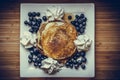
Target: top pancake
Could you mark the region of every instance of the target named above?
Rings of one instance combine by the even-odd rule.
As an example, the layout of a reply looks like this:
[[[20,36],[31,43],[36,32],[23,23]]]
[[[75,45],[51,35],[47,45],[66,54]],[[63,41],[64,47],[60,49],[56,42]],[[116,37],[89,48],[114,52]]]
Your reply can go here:
[[[43,50],[43,54],[54,59],[64,59],[69,57],[74,53],[76,48],[73,41],[76,39],[77,33],[75,29],[70,23],[62,22],[49,22],[51,23],[42,24],[41,27],[38,32],[38,47]]]

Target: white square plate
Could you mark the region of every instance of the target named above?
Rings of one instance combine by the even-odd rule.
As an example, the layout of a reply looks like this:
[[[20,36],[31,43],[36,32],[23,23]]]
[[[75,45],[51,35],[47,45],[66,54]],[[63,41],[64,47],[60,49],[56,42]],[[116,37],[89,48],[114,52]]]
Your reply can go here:
[[[90,49],[86,54],[87,61],[86,65],[86,69],[84,70],[81,69],[81,68],[77,70],[73,69],[65,68],[59,72],[53,75],[49,75],[45,73],[40,69],[39,68],[35,68],[34,66],[29,64],[28,61],[28,53],[29,53],[20,43],[20,77],[94,77],[95,75],[95,22],[94,18],[95,20],[94,9],[94,4],[92,3],[86,3],[82,4],[84,3],[68,4],[35,4],[37,3],[31,4],[23,3],[22,5],[21,3],[20,14],[20,37],[21,37],[24,31],[28,30],[28,27],[24,25],[24,21],[27,20],[28,20],[28,15],[27,17],[28,12],[39,12],[42,14],[40,15],[45,15],[44,13],[45,11],[48,7],[53,5],[60,6],[66,11],[64,12],[69,12],[74,14],[75,13],[82,13],[80,12],[84,13],[88,20],[87,19],[87,24],[85,34],[89,35],[90,39],[92,39],[92,44]]]

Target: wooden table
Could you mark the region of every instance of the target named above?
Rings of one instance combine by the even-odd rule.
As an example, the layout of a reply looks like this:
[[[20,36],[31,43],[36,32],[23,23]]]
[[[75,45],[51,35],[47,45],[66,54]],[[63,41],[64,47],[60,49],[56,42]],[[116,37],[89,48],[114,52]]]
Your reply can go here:
[[[91,79],[91,78],[49,78],[28,78],[27,80],[98,80],[102,79],[107,80],[107,79],[120,80],[120,3],[118,1],[112,1],[96,0],[98,1],[90,0],[83,1],[71,0],[72,1],[66,0],[50,0],[49,2],[53,3],[57,2],[68,3],[72,2],[77,3],[77,2],[84,3],[95,3],[96,13],[96,25],[96,33],[95,31],[96,37],[96,54],[95,52],[96,58],[96,77]],[[33,0],[22,1],[12,0],[8,0],[5,2],[0,2],[0,80],[5,80],[3,79],[12,80],[26,80],[25,78],[20,79],[20,75],[19,58],[20,53],[19,50],[19,44],[20,24],[20,3],[27,2],[44,3],[49,1],[45,0]]]

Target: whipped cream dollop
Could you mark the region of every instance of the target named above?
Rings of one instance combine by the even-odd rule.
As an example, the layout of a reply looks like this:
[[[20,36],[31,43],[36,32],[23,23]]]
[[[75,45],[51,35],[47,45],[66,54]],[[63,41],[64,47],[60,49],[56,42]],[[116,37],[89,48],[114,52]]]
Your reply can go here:
[[[28,31],[24,31],[26,32],[23,32],[23,36],[21,37],[20,42],[25,48],[29,48],[36,45],[36,41],[37,37],[36,34],[33,34]]]
[[[62,69],[63,65],[64,64],[57,63],[59,62],[51,58],[48,58],[42,61],[42,63],[41,69],[42,69],[47,73],[49,74],[53,74],[60,71]]]
[[[46,11],[46,16],[48,17],[48,21],[61,20],[62,20],[62,18],[64,15],[64,11],[61,7],[57,6],[53,6],[49,7]]]
[[[75,41],[74,39],[74,43],[77,48],[78,52],[83,51],[81,50],[86,51],[88,51],[91,45],[92,41],[88,36],[84,34],[85,35],[79,35]]]

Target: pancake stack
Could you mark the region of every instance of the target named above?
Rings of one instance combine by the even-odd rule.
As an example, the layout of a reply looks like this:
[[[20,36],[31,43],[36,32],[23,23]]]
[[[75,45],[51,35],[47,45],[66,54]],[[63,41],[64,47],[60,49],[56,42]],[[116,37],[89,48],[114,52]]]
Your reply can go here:
[[[75,40],[77,36],[77,32],[75,28],[70,23],[64,22],[59,22],[53,21],[55,22],[51,22],[43,23],[40,27],[40,28],[37,33],[38,38],[37,43],[37,45],[39,49],[41,52],[42,53],[47,56],[51,58],[59,60],[68,58],[69,57],[75,52],[76,48],[73,41]]]

